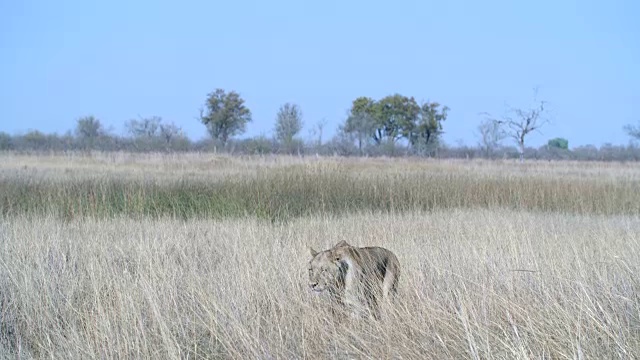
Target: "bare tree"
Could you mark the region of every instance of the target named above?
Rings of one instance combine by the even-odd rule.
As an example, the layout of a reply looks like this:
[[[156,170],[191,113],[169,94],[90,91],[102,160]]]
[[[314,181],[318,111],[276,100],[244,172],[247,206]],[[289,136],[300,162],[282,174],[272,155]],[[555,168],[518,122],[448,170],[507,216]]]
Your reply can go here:
[[[323,118],[314,124],[309,130],[309,134],[312,142],[313,142],[313,138],[317,136],[316,145],[318,147],[322,146],[322,142],[323,130],[327,122],[325,118]]]
[[[489,119],[484,119],[479,125],[477,129],[477,134],[479,138],[478,144],[481,149],[485,154],[486,157],[491,157],[496,149],[500,146],[502,141],[507,137],[507,134],[499,123],[499,122]]]
[[[512,138],[518,145],[520,154],[520,162],[524,161],[525,141],[528,135],[534,131],[539,131],[540,128],[549,122],[549,119],[545,117],[545,101],[538,101],[537,97],[538,89],[534,87],[534,106],[528,109],[508,107],[507,114],[501,119],[497,119],[489,117],[487,121],[493,121],[500,125],[504,130],[508,137]]]
[[[167,144],[170,144],[172,140],[176,139],[174,138],[184,137],[184,134],[182,129],[174,124],[172,121],[171,123],[165,124],[161,124],[160,127],[160,134]]]
[[[317,130],[318,140],[318,146],[322,146],[322,139],[324,127],[326,126],[327,122],[325,118],[323,118],[323,119],[317,122],[315,126]]]
[[[160,128],[162,122],[162,118],[157,116],[153,116],[148,118],[144,118],[139,115],[139,120],[132,119],[126,122],[125,125],[127,132],[130,135],[135,138],[153,138],[158,136]]]
[[[629,125],[624,126],[624,130],[626,131],[628,135],[635,139],[640,140],[640,122],[639,120],[638,125],[633,126],[635,125],[627,124]]]

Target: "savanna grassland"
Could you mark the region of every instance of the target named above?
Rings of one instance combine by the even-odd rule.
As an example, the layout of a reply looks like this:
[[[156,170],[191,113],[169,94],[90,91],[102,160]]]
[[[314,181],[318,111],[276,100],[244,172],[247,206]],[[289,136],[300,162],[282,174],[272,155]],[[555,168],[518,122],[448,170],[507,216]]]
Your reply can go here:
[[[207,154],[153,155],[113,153],[86,155],[0,155],[0,358],[282,358],[487,359],[640,358],[640,166],[636,163],[472,161],[409,159],[370,159],[274,157],[236,157]],[[397,307],[380,322],[362,320],[334,321],[325,309],[326,298],[309,294],[305,266],[310,257],[308,246],[323,250],[342,240],[358,246],[381,245],[395,252],[402,264]]]

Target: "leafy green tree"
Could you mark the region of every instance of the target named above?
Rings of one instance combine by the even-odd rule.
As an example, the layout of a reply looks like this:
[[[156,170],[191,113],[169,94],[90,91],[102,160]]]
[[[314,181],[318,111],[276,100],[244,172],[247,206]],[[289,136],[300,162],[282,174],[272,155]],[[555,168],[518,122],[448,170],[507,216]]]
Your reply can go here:
[[[568,150],[568,140],[563,138],[553,138],[548,141],[548,147],[551,148],[559,149]]]
[[[440,104],[436,102],[426,102],[420,107],[419,116],[415,120],[415,124],[409,123],[411,127],[410,131],[405,130],[406,135],[412,146],[420,145],[427,146],[442,134],[442,122],[446,120],[449,109],[446,105],[440,108]]]
[[[442,123],[447,117],[448,107],[442,107],[438,102],[428,102],[420,106],[413,97],[408,97],[396,93],[376,101],[368,97],[360,97],[354,100],[342,130],[347,134],[355,135],[358,142],[358,147],[361,153],[364,139],[370,138],[378,145],[385,143],[392,148],[399,139],[404,138],[414,147],[426,148],[442,133]]]
[[[342,130],[346,134],[355,136],[358,142],[358,148],[360,153],[362,153],[362,148],[364,143],[368,138],[379,139],[376,133],[375,105],[375,101],[368,97],[359,97],[352,102],[352,105]]]
[[[205,106],[207,109],[200,111],[200,121],[206,126],[208,131],[212,138],[220,141],[224,147],[232,136],[243,134],[246,129],[246,124],[252,120],[252,115],[250,110],[245,106],[244,101],[237,92],[233,91],[227,93],[222,89],[217,89],[213,92],[208,94]]]
[[[399,94],[395,94],[383,98],[374,105],[374,117],[376,120],[376,142],[380,143],[382,136],[386,137],[391,143],[395,143],[400,138],[405,137],[411,142],[418,129],[417,121],[422,110],[413,97],[407,97]]]
[[[275,131],[276,139],[287,148],[292,145],[295,136],[299,134],[303,126],[302,113],[301,108],[296,104],[286,103],[280,107],[276,117]]]

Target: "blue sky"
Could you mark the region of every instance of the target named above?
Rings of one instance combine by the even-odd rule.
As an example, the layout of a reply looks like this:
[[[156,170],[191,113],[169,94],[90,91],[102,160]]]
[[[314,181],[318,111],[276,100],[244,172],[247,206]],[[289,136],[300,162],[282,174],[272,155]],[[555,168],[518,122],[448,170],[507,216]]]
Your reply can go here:
[[[364,96],[379,98],[396,92],[423,100],[437,101],[452,108],[444,126],[446,142],[476,144],[475,128],[481,120],[480,111],[502,115],[506,104],[518,107],[531,106],[534,86],[539,86],[539,98],[548,101],[553,122],[531,137],[530,145],[539,145],[556,136],[567,137],[571,147],[584,144],[625,144],[630,140],[621,128],[640,119],[640,1],[600,1],[456,1],[282,1],[7,1],[0,2],[0,130],[15,134],[33,129],[62,133],[73,128],[78,117],[91,114],[120,134],[127,119],[157,115],[182,127],[194,140],[206,136],[206,128],[195,118],[208,93],[219,87],[240,92],[254,115],[245,135],[271,135],[277,110],[284,102],[296,102],[303,110],[305,125],[302,135],[307,137],[311,126],[324,118],[327,123],[325,137],[332,135],[355,97]]]

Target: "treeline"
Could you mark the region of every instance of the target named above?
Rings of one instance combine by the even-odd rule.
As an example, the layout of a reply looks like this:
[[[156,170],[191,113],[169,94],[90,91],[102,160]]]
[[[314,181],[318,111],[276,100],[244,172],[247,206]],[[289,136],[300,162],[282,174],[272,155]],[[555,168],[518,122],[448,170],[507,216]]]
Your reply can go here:
[[[547,124],[545,102],[541,101],[529,109],[511,108],[504,118],[493,118],[488,114],[475,130],[477,146],[447,144],[442,140],[443,128],[450,109],[436,102],[418,102],[412,97],[394,94],[378,99],[359,97],[354,100],[345,118],[332,138],[323,138],[326,123],[324,120],[311,124],[309,136],[303,139],[300,134],[304,126],[303,113],[297,104],[285,103],[279,109],[275,117],[272,137],[260,136],[239,139],[252,119],[251,111],[237,92],[218,89],[207,95],[204,108],[200,110],[200,121],[206,128],[211,138],[194,141],[186,136],[180,127],[157,116],[125,121],[125,135],[119,135],[105,128],[98,118],[89,115],[78,119],[75,128],[63,134],[46,134],[37,130],[15,135],[0,132],[0,150],[24,152],[106,151],[149,152],[221,152],[235,154],[263,155],[270,154],[364,156],[418,156],[442,158],[461,158],[577,160],[623,161],[640,159],[640,148],[632,143],[625,146],[606,144],[599,147],[591,145],[569,148],[569,140],[555,137],[539,148],[527,146],[525,142],[530,134]],[[631,137],[640,139],[640,124],[636,126],[626,125],[625,130]]]
[[[157,135],[140,137],[120,136],[106,132],[94,137],[83,137],[70,132],[63,134],[46,134],[35,130],[19,135],[10,135],[0,131],[0,150],[24,153],[43,152],[93,151],[158,152],[221,152],[242,155],[294,154],[304,156],[312,155],[329,156],[423,156],[409,146],[399,144],[376,146],[368,144],[360,148],[350,137],[343,134],[336,135],[325,142],[320,142],[319,138],[296,142],[297,146],[293,149],[280,143],[275,139],[263,136],[229,140],[225,147],[213,139],[194,141],[180,134],[167,139]],[[640,147],[632,144],[626,145],[605,144],[601,146],[588,145],[565,149],[548,144],[537,148],[531,147],[525,148],[524,159],[563,160],[630,161],[640,161]],[[516,146],[498,146],[489,153],[480,146],[452,146],[440,141],[430,156],[436,158],[448,158],[471,159],[478,158],[501,159],[519,159],[520,153]]]

